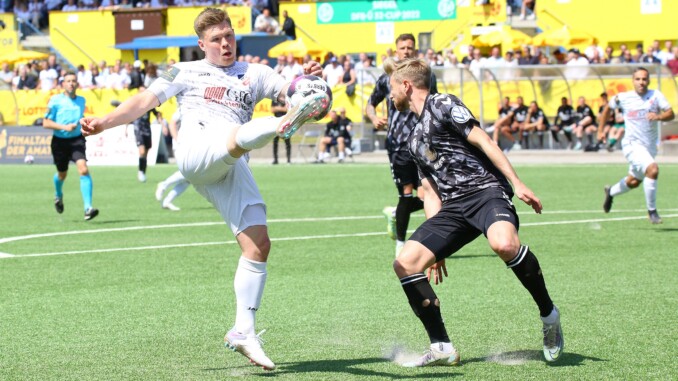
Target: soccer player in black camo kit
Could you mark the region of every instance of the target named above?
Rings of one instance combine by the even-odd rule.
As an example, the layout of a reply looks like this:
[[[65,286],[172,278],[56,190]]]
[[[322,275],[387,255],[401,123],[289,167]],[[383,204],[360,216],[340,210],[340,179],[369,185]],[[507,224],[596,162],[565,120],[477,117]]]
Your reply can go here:
[[[514,194],[538,213],[542,210],[541,202],[527,186],[521,182],[511,165],[500,149],[484,131],[468,109],[457,97],[447,94],[429,94],[430,67],[424,60],[408,59],[398,63],[390,79],[391,89],[390,97],[398,111],[410,109],[418,116],[409,140],[409,149],[423,175],[432,179],[442,201],[442,207],[439,212],[423,223],[413,234],[394,263],[394,268],[412,308],[423,324],[430,338],[431,348],[420,358],[403,366],[458,365],[460,357],[448,336],[440,311],[440,303],[423,271],[437,263],[436,279],[440,278],[440,270],[444,270],[443,260],[483,234],[487,237],[490,246],[514,273],[536,302],[543,322],[543,352],[547,362],[556,361],[561,357],[564,343],[560,322],[560,314],[550,297],[537,259],[527,246],[521,244],[518,234],[519,220],[511,198]]]
[[[425,180],[420,183],[416,166],[407,148],[407,138],[413,126],[415,115],[408,110],[399,111],[395,109],[389,98],[390,87],[389,82],[389,76],[386,72],[377,81],[366,108],[366,114],[377,129],[387,128],[386,148],[388,152],[392,175],[398,191],[399,199],[395,212],[395,223],[393,223],[392,208],[385,208],[384,213],[388,221],[387,226],[389,234],[396,242],[396,257],[403,247],[410,218],[410,214],[424,208],[423,198],[430,199],[425,194],[428,184]],[[416,56],[415,39],[412,34],[402,34],[396,38],[396,56],[400,60]],[[388,106],[388,119],[376,116],[375,107],[386,99]],[[436,77],[431,74],[430,87],[431,93],[437,93]],[[412,192],[417,189],[417,198]],[[436,199],[433,204],[440,204]]]

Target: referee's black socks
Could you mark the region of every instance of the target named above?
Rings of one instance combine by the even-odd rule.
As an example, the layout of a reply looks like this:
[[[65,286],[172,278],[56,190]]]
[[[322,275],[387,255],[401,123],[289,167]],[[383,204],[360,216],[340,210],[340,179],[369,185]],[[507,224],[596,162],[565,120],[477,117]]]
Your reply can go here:
[[[511,268],[517,277],[532,296],[534,300],[537,304],[542,317],[548,316],[553,311],[553,303],[548,293],[539,263],[535,255],[530,251],[528,246],[522,245],[519,249],[518,254],[510,261],[506,263],[507,267]]]
[[[422,322],[429,336],[431,343],[450,342],[449,338],[446,331],[440,310],[440,303],[425,274],[421,273],[417,273],[412,275],[406,276],[400,279],[404,291],[415,314]]]
[[[146,172],[147,164],[147,158],[141,157],[139,157],[139,164],[138,166],[140,171],[145,173]]]

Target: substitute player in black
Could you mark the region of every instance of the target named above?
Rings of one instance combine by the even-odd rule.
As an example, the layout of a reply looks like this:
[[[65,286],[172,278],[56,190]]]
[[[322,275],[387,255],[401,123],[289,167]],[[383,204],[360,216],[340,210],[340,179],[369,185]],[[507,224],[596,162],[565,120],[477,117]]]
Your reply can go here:
[[[597,126],[595,125],[596,117],[592,110],[586,103],[585,97],[581,96],[578,100],[578,105],[576,109],[575,116],[576,123],[574,129],[575,134],[577,138],[577,142],[574,148],[576,150],[582,149],[582,139],[584,134],[586,135],[589,145],[593,145],[594,134],[597,130]]]
[[[285,115],[287,111],[287,108],[284,102],[279,102],[276,100],[272,100],[271,106],[271,110],[275,117],[280,117]],[[278,158],[278,149],[280,137],[276,135],[273,140],[273,165],[277,165],[279,163]],[[290,164],[291,162],[291,143],[290,138],[284,139],[286,151],[286,155],[287,163]]]
[[[366,110],[367,115],[377,129],[387,127],[386,147],[389,159],[393,179],[398,191],[399,199],[395,212],[395,231],[392,238],[396,240],[396,256],[404,244],[411,213],[422,209],[424,205],[422,198],[424,193],[419,180],[416,165],[407,148],[407,140],[417,116],[408,110],[397,111],[389,97],[390,89],[389,76],[386,72],[380,76],[370,97]],[[396,54],[399,60],[416,56],[415,39],[412,34],[402,34],[396,38]],[[385,99],[387,100],[388,112],[388,119],[376,116],[376,107]],[[435,77],[431,72],[429,92],[437,93],[437,85]],[[391,212],[388,208],[383,211],[387,217],[391,219]],[[419,197],[414,197],[413,192],[416,187]],[[387,226],[392,227],[390,220]]]
[[[394,263],[394,268],[412,308],[423,324],[431,341],[430,350],[421,358],[404,366],[453,365],[459,363],[459,354],[450,341],[440,313],[440,302],[423,271],[437,263],[436,280],[442,279],[439,269],[445,271],[443,260],[483,234],[487,237],[490,246],[514,273],[536,301],[543,323],[543,351],[547,361],[555,361],[562,355],[563,343],[559,312],[548,294],[539,263],[528,247],[521,244],[518,235],[519,220],[511,199],[514,194],[538,213],[542,210],[541,202],[518,177],[508,160],[499,148],[483,130],[479,128],[479,123],[465,105],[454,95],[429,93],[430,68],[424,60],[409,59],[399,62],[391,78],[391,97],[398,111],[409,109],[417,114],[418,118],[409,140],[409,148],[423,176],[432,178],[443,203],[439,212],[427,220],[415,231]]]
[[[562,130],[565,136],[568,140],[570,145],[572,144],[572,134],[574,126],[573,124],[574,120],[574,111],[573,107],[569,103],[567,97],[561,97],[561,105],[557,110],[556,116],[554,122],[554,124],[551,128],[551,132],[553,137],[555,141],[559,143],[558,133]]]
[[[162,122],[162,114],[154,108],[144,114],[133,122],[136,142],[139,152],[138,175],[138,180],[145,183],[146,179],[147,158],[148,152],[152,146],[152,136],[150,118],[152,113],[161,124]],[[142,92],[146,89],[142,86],[138,91]]]

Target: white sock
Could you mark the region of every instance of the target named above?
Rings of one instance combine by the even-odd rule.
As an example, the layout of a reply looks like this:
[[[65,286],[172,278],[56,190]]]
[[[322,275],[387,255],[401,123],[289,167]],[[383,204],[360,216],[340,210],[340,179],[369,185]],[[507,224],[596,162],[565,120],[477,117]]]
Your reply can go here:
[[[238,332],[244,334],[249,334],[254,333],[255,323],[255,315],[260,305],[267,275],[266,266],[266,262],[261,262],[253,261],[241,256],[239,262],[234,279],[234,286],[237,306],[235,324],[234,328]]]
[[[615,196],[628,192],[630,189],[626,183],[626,178],[624,177],[617,183],[613,185],[610,189],[610,196]]]
[[[174,199],[180,195],[189,187],[190,183],[186,181],[183,181],[175,186],[174,188],[170,190],[164,200],[164,203],[171,203]]]
[[[183,175],[182,175],[180,171],[177,171],[171,175],[165,180],[161,182],[161,186],[165,189],[185,181],[185,179]]]
[[[656,203],[657,183],[656,179],[645,178],[643,184],[645,195],[647,207],[648,210],[656,210]]]
[[[340,152],[338,155],[338,159],[342,160],[346,157],[345,156],[344,152]]]
[[[430,348],[433,349],[440,351],[444,353],[451,353],[454,349],[452,343],[448,342],[440,342],[438,343],[434,343],[430,344]]]
[[[251,150],[264,147],[266,145],[275,137],[278,127],[278,118],[272,117],[261,118],[253,119],[249,122],[244,124],[238,128],[235,139],[238,146],[246,150]]]
[[[555,307],[555,305],[553,309],[551,312],[548,316],[544,317],[541,317],[541,321],[542,320],[544,324],[553,324],[555,323],[557,319],[559,314]]]
[[[395,253],[395,257],[397,258],[402,250],[404,246],[405,242],[403,241],[396,241]]]

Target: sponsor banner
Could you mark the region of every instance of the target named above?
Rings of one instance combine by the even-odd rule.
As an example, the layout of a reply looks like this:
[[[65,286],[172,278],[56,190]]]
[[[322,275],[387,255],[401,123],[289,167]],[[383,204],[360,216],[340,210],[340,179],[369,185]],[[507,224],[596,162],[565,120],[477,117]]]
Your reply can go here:
[[[456,19],[456,0],[420,0],[414,1],[378,0],[364,1],[333,1],[329,2],[321,1],[317,3],[317,24],[326,24],[355,23],[366,22],[395,22]]]
[[[2,126],[0,130],[0,164],[34,163],[39,164],[52,164],[53,160],[50,146],[52,138],[52,131],[38,127]],[[138,150],[134,133],[134,127],[131,123],[125,127],[110,129],[100,134],[87,138],[86,151],[89,166],[106,165],[130,165],[134,166],[138,164]],[[160,124],[151,124],[153,146],[148,152],[148,165],[155,165],[160,144],[161,128]]]

